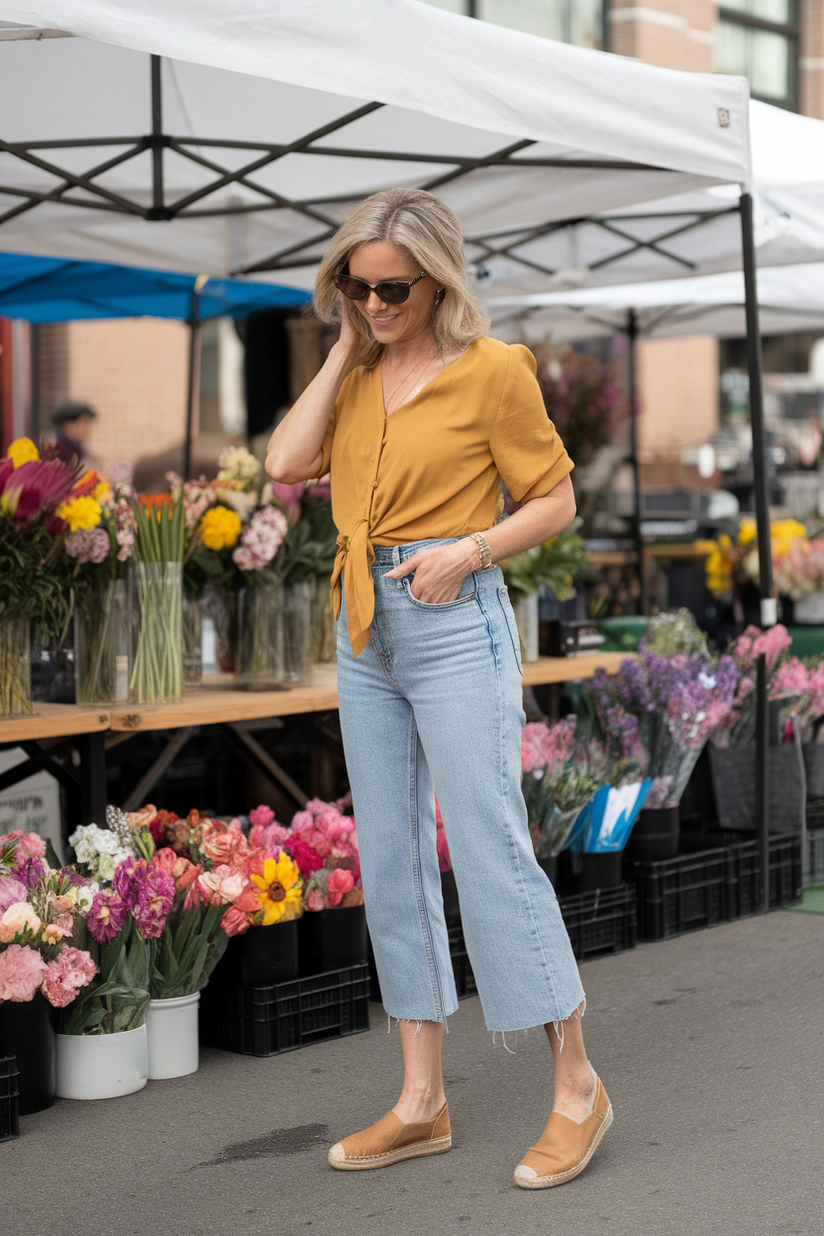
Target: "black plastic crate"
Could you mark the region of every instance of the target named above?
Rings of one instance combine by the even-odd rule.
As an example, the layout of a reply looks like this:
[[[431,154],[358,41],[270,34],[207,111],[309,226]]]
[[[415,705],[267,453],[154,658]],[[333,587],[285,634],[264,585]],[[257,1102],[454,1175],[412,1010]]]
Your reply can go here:
[[[807,828],[807,869],[804,875],[804,887],[810,887],[824,885],[824,828],[814,829]]]
[[[635,947],[637,939],[636,894],[633,886],[622,884],[616,887],[592,890],[561,898],[559,903],[576,959],[580,962],[596,957],[624,951]]]
[[[728,919],[728,887],[730,879],[726,846],[707,848],[658,862],[626,864],[625,877],[634,883],[637,897],[637,924],[639,941],[652,941],[674,937],[688,931],[717,924]]]
[[[754,914],[760,910],[759,887],[759,866],[758,843],[755,839],[738,840],[726,847],[729,862],[728,917],[734,919]],[[769,837],[769,908],[778,908],[796,903],[802,899],[801,840],[799,834],[777,834]]]
[[[458,925],[449,929],[449,945],[454,977],[458,996],[462,997],[476,993],[477,989],[463,936],[462,927]]]
[[[207,986],[201,996],[200,1039],[206,1045],[261,1057],[282,1053],[319,1041],[369,1030],[369,967],[365,964],[268,987],[232,985]]]
[[[0,1057],[0,1143],[17,1138],[19,1134],[18,1088],[18,1074],[16,1056]]]

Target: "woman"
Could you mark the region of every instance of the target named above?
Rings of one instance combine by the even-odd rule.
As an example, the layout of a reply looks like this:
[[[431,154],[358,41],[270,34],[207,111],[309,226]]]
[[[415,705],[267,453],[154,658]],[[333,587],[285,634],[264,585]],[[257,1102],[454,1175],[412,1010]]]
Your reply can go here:
[[[457,1008],[441,894],[436,844],[435,793],[440,803],[459,893],[465,938],[489,1030],[508,1032],[544,1024],[554,1059],[554,1104],[545,1131],[514,1172],[517,1185],[538,1189],[562,1183],[581,1172],[613,1118],[609,1100],[587,1058],[580,1029],[585,997],[552,886],[534,858],[520,786],[520,739],[523,722],[519,637],[497,561],[537,545],[566,528],[575,514],[570,461],[545,412],[530,352],[486,337],[486,317],[469,293],[460,223],[446,204],[424,191],[397,189],[376,194],[358,207],[334,237],[317,275],[315,305],[322,320],[341,323],[341,334],[322,369],[272,435],[266,466],[271,477],[286,484],[331,473],[333,513],[340,534],[332,585],[338,611],[338,680],[340,716],[358,833],[366,909],[385,1008],[398,1021],[404,1060],[404,1089],[392,1110],[369,1129],[344,1139],[328,1152],[333,1168],[361,1170],[449,1150],[452,1141],[441,1069],[443,1024]],[[504,522],[496,523],[501,477],[522,507]]]

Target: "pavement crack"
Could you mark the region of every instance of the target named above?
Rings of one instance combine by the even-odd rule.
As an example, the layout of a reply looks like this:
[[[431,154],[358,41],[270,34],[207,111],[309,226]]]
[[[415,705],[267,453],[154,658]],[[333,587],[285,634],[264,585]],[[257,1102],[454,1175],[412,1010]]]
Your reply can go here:
[[[218,1151],[212,1159],[194,1165],[190,1170],[205,1167],[217,1166],[224,1163],[269,1157],[289,1156],[328,1142],[329,1136],[328,1125],[316,1123],[287,1128],[276,1129],[259,1137],[229,1144]]]

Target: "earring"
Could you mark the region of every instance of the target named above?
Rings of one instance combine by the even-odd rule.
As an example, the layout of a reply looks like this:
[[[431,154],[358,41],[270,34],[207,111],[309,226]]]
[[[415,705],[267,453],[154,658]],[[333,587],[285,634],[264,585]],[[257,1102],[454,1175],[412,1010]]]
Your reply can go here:
[[[435,306],[440,305],[443,301],[445,297],[445,289],[440,287],[437,291],[435,301]]]

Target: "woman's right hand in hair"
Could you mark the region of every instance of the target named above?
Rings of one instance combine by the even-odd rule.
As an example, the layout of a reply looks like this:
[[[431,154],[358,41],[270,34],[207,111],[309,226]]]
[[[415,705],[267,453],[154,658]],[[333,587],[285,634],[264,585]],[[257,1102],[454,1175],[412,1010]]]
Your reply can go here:
[[[339,341],[335,346],[347,359],[353,369],[360,361],[365,345],[364,338],[355,325],[355,318],[359,311],[349,299],[341,296],[341,329]]]

